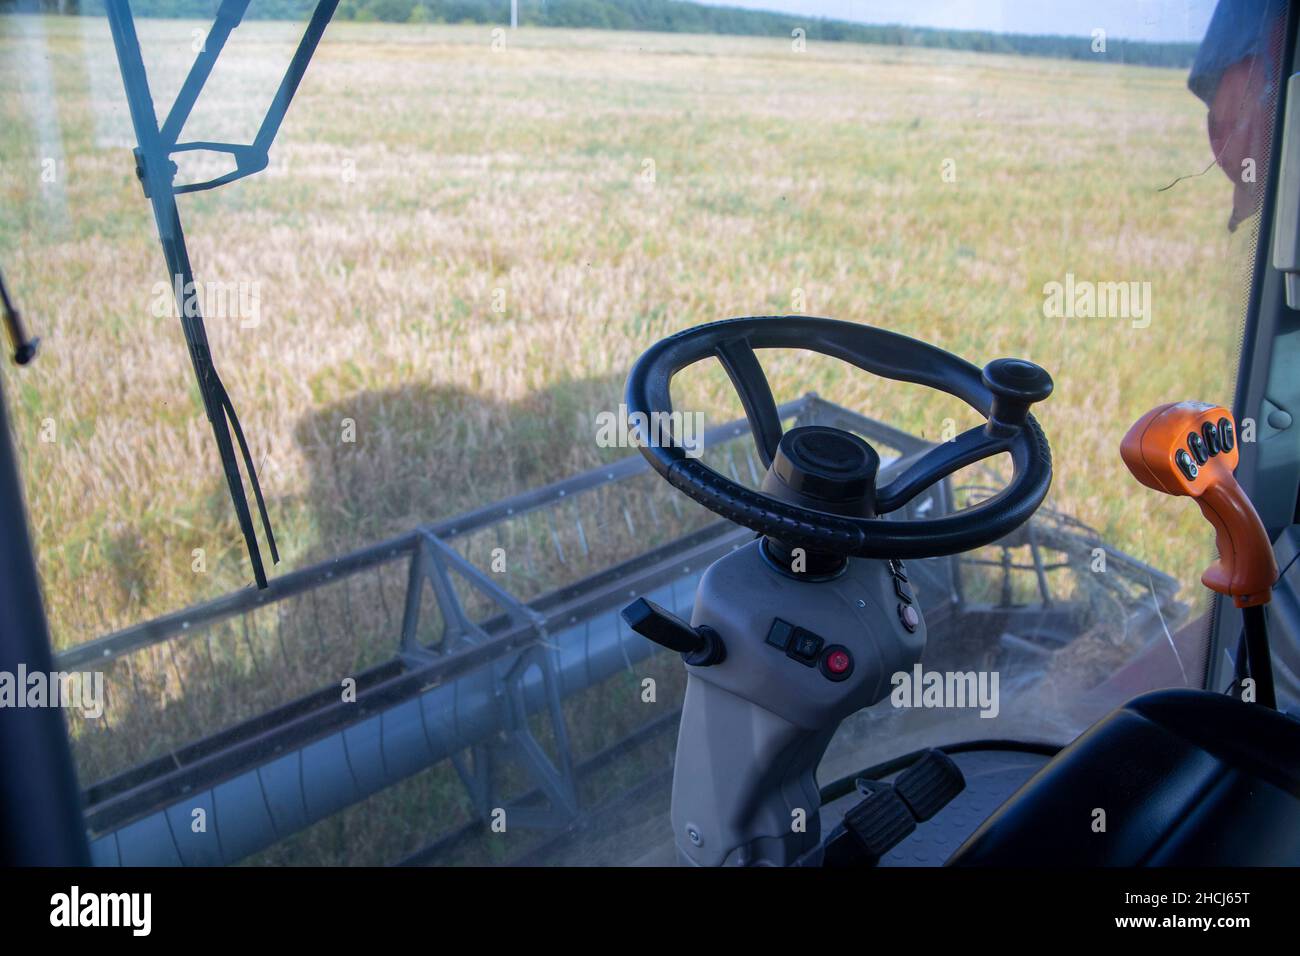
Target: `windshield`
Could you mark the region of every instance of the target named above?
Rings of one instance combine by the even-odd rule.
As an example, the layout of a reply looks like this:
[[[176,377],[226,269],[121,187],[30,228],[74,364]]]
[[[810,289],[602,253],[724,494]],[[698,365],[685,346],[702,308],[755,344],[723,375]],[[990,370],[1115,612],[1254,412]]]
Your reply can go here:
[[[1093,4],[1000,4],[981,16],[923,0],[868,23],[831,20],[849,8],[766,13],[676,3],[662,23],[556,2],[506,4],[344,0],[293,97],[261,173],[177,198],[195,284],[178,288],[132,153],[139,144],[103,5],[6,3],[0,21],[0,270],[41,348],[33,363],[1,371],[59,666],[102,674],[102,705],[67,712],[96,860],[326,864],[659,861],[671,848],[667,810],[684,668],[621,626],[616,611],[640,593],[688,617],[701,571],[753,535],[707,512],[645,469],[618,417],[628,368],[656,340],[699,323],[736,315],[822,315],[899,331],[982,365],[999,356],[1027,357],[1051,372],[1056,391],[1034,410],[1053,447],[1054,483],[1045,507],[1012,538],[970,554],[908,562],[908,577],[930,633],[919,669],[841,727],[821,768],[822,783],[924,746],[988,737],[1063,744],[1117,704],[1147,688],[1204,685],[1209,647],[1201,573],[1214,558],[1212,530],[1194,507],[1139,488],[1121,462],[1118,443],[1131,422],[1158,403],[1191,398],[1230,406],[1272,136],[1282,4],[1162,3],[1092,21]],[[796,351],[759,353],[787,423],[850,427],[877,447],[885,474],[982,420],[957,399]],[[315,5],[251,1],[186,121],[180,143],[254,143]],[[130,4],[159,124],[212,36],[214,4]],[[727,374],[708,362],[673,381],[674,405],[698,425],[707,464],[755,488],[763,475]],[[249,449],[227,437],[271,588],[258,590],[195,359],[194,316]],[[998,492],[1010,471],[997,459],[964,469],[911,503],[904,518],[964,508]],[[207,182],[238,169],[236,154],[199,148],[176,154],[178,184]],[[974,699],[929,705],[921,687],[927,675],[974,674]],[[250,481],[255,472],[280,560],[274,564]],[[214,844],[190,824],[211,814],[230,829]]]

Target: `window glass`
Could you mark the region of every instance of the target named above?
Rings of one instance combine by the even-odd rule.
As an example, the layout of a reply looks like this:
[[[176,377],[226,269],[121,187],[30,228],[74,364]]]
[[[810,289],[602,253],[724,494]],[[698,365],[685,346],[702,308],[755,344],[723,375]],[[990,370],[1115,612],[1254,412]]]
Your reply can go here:
[[[1269,156],[1285,7],[1280,2],[1103,4],[891,4],[867,25],[856,6],[789,4],[782,13],[675,5],[658,25],[565,2],[507,4],[344,0],[294,98],[262,173],[177,201],[198,286],[176,289],[130,152],[137,144],[104,6],[8,2],[0,19],[0,269],[42,348],[32,365],[0,371],[20,458],[46,607],[61,667],[103,674],[104,713],[68,715],[98,860],[295,863],[660,861],[672,845],[666,816],[684,669],[620,628],[616,610],[639,593],[688,615],[700,571],[746,538],[638,466],[618,410],[630,364],[656,340],[699,323],[742,314],[819,314],[898,331],[970,360],[1024,356],[1051,371],[1056,391],[1035,412],[1053,445],[1054,488],[1036,519],[1008,540],[963,556],[908,562],[910,585],[930,632],[919,673],[899,675],[900,692],[848,720],[829,747],[821,782],[921,747],[981,737],[1066,742],[1115,705],[1147,688],[1203,685],[1207,662],[1205,570],[1214,538],[1196,508],[1137,486],[1117,453],[1125,429],[1153,405],[1183,398],[1230,404]],[[981,421],[957,400],[792,350],[759,353],[787,421],[852,427],[876,446],[887,469]],[[252,2],[185,125],[180,143],[252,143],[312,7]],[[282,561],[275,566],[246,483],[273,589],[258,593],[182,329],[187,302],[202,314],[213,360],[246,437]],[[673,394],[713,468],[755,487],[763,476],[728,377],[713,363],[683,373]],[[157,116],[165,120],[193,62],[213,39],[210,3],[132,4]],[[966,468],[912,504],[910,518],[978,503],[1007,480],[1002,460]],[[908,688],[932,675],[971,675],[976,699],[932,708]],[[231,154],[198,148],[177,154],[177,183],[204,182],[236,169]],[[580,836],[554,836],[575,815],[588,821]],[[225,840],[190,825],[221,818]],[[493,839],[500,809],[510,838]]]

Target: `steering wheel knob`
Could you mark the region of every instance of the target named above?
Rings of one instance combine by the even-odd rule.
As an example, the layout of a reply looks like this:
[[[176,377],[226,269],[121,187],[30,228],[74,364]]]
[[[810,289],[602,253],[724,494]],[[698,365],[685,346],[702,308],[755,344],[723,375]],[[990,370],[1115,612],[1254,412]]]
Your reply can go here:
[[[993,434],[1011,434],[1023,427],[1032,404],[1042,401],[1051,395],[1054,385],[1050,374],[1040,366],[1027,360],[1012,358],[1001,358],[989,362],[983,369],[982,382],[994,395],[989,417],[988,431]]]
[[[761,490],[791,504],[831,513],[869,517],[874,516],[875,483],[879,465],[879,455],[871,445],[855,434],[838,428],[814,425],[793,428],[782,436]]]

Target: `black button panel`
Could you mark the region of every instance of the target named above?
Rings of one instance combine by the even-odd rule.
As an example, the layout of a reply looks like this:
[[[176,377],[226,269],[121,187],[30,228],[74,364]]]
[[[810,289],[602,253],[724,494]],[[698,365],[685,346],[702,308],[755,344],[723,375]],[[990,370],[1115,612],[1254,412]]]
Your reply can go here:
[[[1190,481],[1195,480],[1199,472],[1199,467],[1203,466],[1212,458],[1222,453],[1227,453],[1233,450],[1236,438],[1232,421],[1225,417],[1215,422],[1204,421],[1199,429],[1188,434],[1186,441],[1186,449],[1178,449],[1175,454],[1175,462],[1182,473]]]
[[[833,681],[843,681],[851,675],[853,668],[852,656],[843,645],[827,645],[823,638],[804,628],[776,617],[769,630],[764,643],[781,651],[790,659],[810,668],[818,667],[824,676]]]
[[[900,622],[909,633],[915,632],[920,623],[920,615],[914,606],[915,598],[909,585],[909,581],[902,561],[898,559],[889,559],[888,565],[893,581],[894,590],[899,600],[897,611]]]

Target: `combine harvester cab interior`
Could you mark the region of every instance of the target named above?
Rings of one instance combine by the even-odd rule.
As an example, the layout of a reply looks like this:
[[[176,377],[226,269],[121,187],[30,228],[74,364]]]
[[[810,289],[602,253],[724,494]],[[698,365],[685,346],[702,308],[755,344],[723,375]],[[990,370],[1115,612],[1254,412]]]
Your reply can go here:
[[[257,401],[225,386],[202,314],[181,312],[180,326],[221,471],[221,507],[234,509],[251,585],[55,649],[42,600],[22,453],[12,440],[15,368],[0,413],[0,671],[100,675],[102,712],[34,708],[0,713],[0,849],[7,864],[142,867],[265,865],[759,865],[811,867],[1300,865],[1300,609],[1294,592],[1300,457],[1292,416],[1300,413],[1296,320],[1300,299],[1300,94],[1294,75],[1297,14],[1282,4],[1257,235],[1235,395],[1205,394],[1190,380],[1154,408],[1107,396],[1095,415],[1125,479],[1084,500],[1096,523],[1048,497],[1065,470],[1090,467],[1051,426],[1053,403],[1090,401],[1054,367],[1001,353],[951,349],[874,324],[805,315],[701,316],[632,341],[613,427],[619,452],[586,469],[549,469],[528,489],[281,572],[272,500],[235,408]],[[131,0],[103,0],[134,139],[134,171],[178,290],[196,280],[177,199],[262,173],[339,4],[314,5],[251,142],[184,141],[182,132],[251,0],[224,0],[172,101],[151,85]],[[870,375],[946,394],[978,417],[970,429],[910,429],[807,385],[778,395],[763,360],[783,349],[842,363],[835,384]],[[1163,518],[1197,502],[1218,556],[1193,585],[1093,527],[1109,519],[1106,496],[1142,499]],[[698,434],[669,388],[677,373],[706,360],[721,365],[744,417],[710,420]],[[18,285],[4,295],[16,361],[29,367],[43,356],[17,311]],[[200,182],[178,183],[176,162],[195,152],[225,157],[233,168]],[[1140,339],[1153,365],[1179,342],[1169,326]],[[444,453],[461,454],[456,422],[445,421]]]

